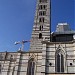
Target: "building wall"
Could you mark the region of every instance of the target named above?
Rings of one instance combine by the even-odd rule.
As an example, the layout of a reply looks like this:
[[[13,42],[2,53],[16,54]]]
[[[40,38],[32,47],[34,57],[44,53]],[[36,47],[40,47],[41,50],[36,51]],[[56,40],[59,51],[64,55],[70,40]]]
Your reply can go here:
[[[9,59],[5,59],[5,58],[2,60],[0,60],[1,68],[2,68],[1,71],[0,75],[27,75],[28,61],[32,58],[36,59],[35,60],[36,66],[35,71],[36,75],[41,75],[41,68],[42,56],[41,52],[19,52],[11,53],[13,52],[9,53],[11,52],[7,53],[8,56],[14,55],[13,56],[12,60],[11,58],[10,60],[11,56]],[[5,57],[6,56],[6,53],[0,53],[1,54]]]
[[[64,74],[65,73],[75,73],[75,43],[73,42],[69,42],[65,43],[50,43],[46,44],[46,61],[45,59],[46,63],[46,73],[50,74],[51,73],[56,73],[55,69],[57,69],[55,67],[56,63],[55,65],[56,59],[55,61],[56,57],[55,59],[56,55],[56,51],[60,48],[64,51],[64,55],[65,61],[64,59],[65,65],[64,64],[65,70]],[[71,65],[70,66],[70,64],[71,64]]]
[[[51,43],[47,42],[45,42],[43,43],[43,47],[42,51],[37,52],[33,51],[35,52],[3,52],[1,53],[0,51],[0,55],[1,59],[0,57],[1,70],[0,75],[27,75],[28,61],[32,58],[34,58],[35,64],[35,75],[74,75],[75,73],[75,42],[66,42],[64,43],[60,42],[62,43],[58,42],[57,43],[55,42],[49,42]],[[65,57],[65,72],[60,74],[60,73],[57,74],[55,70],[55,64],[56,66],[55,61],[56,61],[55,58],[56,57],[55,54],[58,49],[62,49],[63,50],[65,54],[64,53]],[[69,64],[72,63],[72,65]]]

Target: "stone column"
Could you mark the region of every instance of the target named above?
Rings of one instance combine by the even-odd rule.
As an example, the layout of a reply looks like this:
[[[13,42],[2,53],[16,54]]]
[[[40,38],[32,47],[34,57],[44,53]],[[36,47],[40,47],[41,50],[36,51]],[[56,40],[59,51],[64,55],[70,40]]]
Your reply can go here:
[[[42,75],[45,75],[46,71],[46,44],[43,44],[42,55],[42,69],[41,67],[42,71],[42,73],[41,71]]]

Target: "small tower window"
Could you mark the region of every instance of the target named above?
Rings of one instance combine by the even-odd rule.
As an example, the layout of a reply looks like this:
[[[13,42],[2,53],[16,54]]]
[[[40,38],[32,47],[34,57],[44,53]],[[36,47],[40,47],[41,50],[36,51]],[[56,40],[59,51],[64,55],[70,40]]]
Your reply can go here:
[[[40,6],[39,4],[39,8],[40,10],[43,9],[41,4]]]
[[[1,74],[1,70],[2,66],[1,68],[1,62],[0,65],[0,72]]]
[[[40,27],[40,32],[41,30],[41,25]]]
[[[44,22],[44,17],[40,17],[42,18],[39,18],[39,22],[45,23]]]
[[[43,9],[46,9],[47,6],[45,5],[44,4]]]
[[[44,11],[47,7],[47,5],[39,5],[39,9],[42,10],[43,9]]]
[[[46,11],[40,11],[39,14],[39,16],[45,16],[46,15]]]
[[[42,37],[42,33],[39,33],[39,39],[43,38]]]
[[[42,24],[39,28],[40,31],[43,30],[43,26]]]
[[[47,2],[47,0],[39,0],[40,3],[45,2]]]
[[[46,11],[45,11],[42,12],[44,17],[46,15]]]
[[[39,14],[39,16],[42,16],[42,11],[40,11]]]
[[[43,27],[42,25],[42,29],[43,31]]]

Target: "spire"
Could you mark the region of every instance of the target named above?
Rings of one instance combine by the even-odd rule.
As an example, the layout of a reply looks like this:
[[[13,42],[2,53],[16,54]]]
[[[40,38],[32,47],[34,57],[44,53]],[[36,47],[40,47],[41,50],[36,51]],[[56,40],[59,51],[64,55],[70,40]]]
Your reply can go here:
[[[51,5],[51,1],[49,0],[37,0],[36,10],[34,22],[32,34],[31,39],[30,50],[33,51],[42,50],[42,43],[41,43],[43,40],[50,41],[50,35],[51,27],[50,29],[51,24],[50,26],[51,22],[50,24],[51,21],[50,19],[51,19],[50,15],[51,17],[50,13],[51,14],[50,8],[51,9],[50,5],[51,7],[50,3]]]

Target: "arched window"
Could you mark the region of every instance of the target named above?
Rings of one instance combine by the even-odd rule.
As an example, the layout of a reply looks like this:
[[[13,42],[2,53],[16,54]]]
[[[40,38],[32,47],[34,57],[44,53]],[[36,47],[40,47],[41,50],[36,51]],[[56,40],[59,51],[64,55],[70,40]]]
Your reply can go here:
[[[59,73],[63,73],[64,71],[64,55],[60,50],[56,55],[56,61],[55,59],[56,63],[56,72]]]
[[[42,37],[42,33],[39,33],[39,39],[43,38]]]
[[[28,75],[34,75],[35,67],[35,65],[34,58],[33,58],[29,60],[28,63],[27,74]]]

